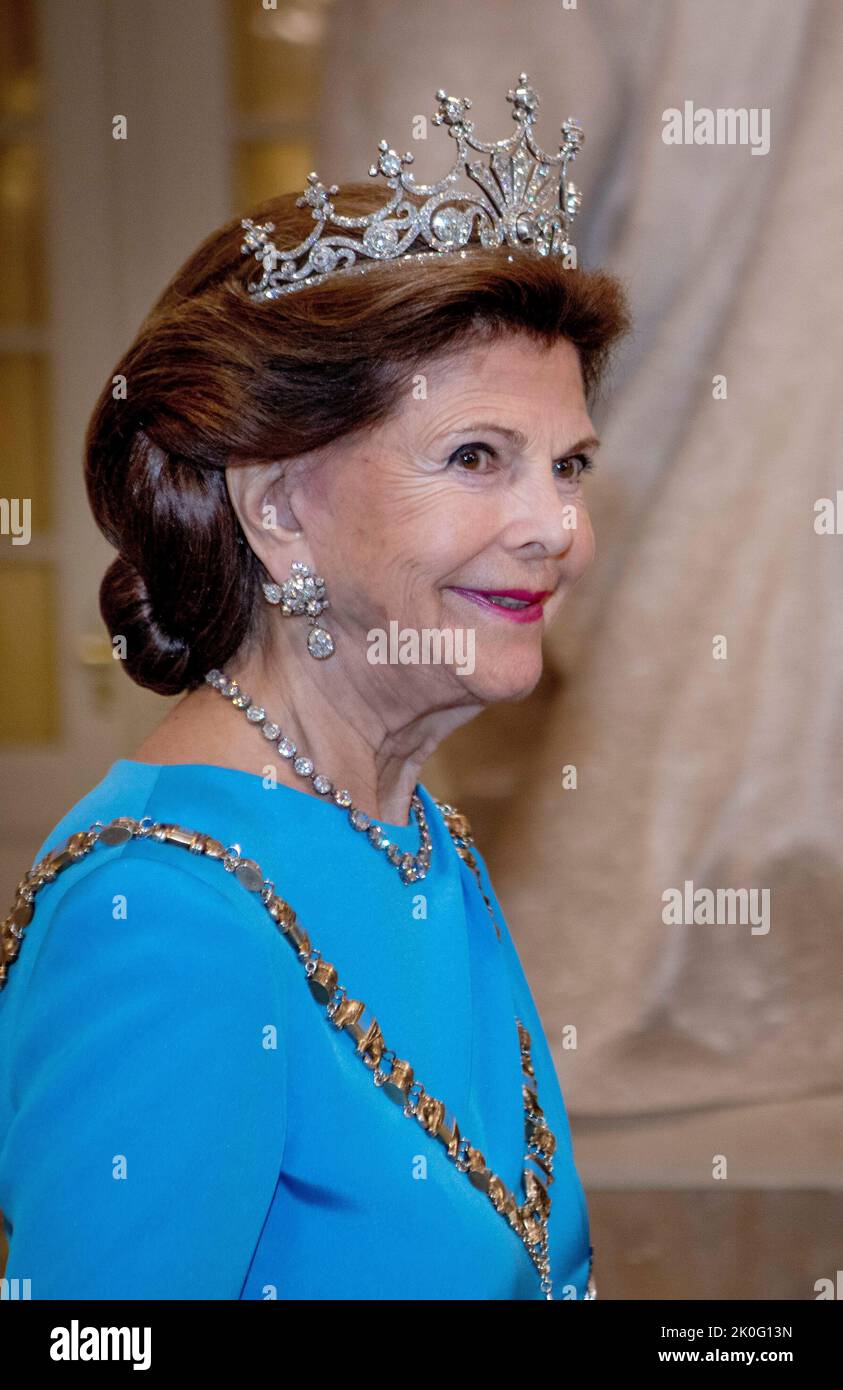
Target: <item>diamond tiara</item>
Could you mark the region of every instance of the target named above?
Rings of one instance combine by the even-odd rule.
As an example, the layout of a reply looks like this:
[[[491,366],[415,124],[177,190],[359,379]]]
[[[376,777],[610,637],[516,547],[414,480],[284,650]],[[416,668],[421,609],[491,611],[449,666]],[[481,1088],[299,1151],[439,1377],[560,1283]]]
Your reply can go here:
[[[533,130],[539,107],[539,97],[522,72],[517,85],[507,93],[516,127],[513,135],[495,142],[483,142],[474,135],[474,122],[465,118],[472,101],[437,91],[438,109],[431,122],[446,126],[458,149],[451,170],[437,183],[417,184],[413,174],[404,170],[415,159],[411,152],[402,157],[382,139],[377,164],[370,165],[370,177],[382,175],[393,192],[382,207],[367,215],[353,217],[336,214],[331,198],[340,191],[336,184],[327,189],[313,171],[297,206],[311,205],[315,228],[298,246],[281,251],[270,238],[275,224],[241,220],[245,235],[240,253],[253,256],[262,270],[246,284],[250,295],[268,301],[350,270],[362,273],[380,263],[406,257],[427,260],[459,251],[463,257],[476,219],[481,247],[530,247],[541,255],[560,254],[568,266],[576,266],[576,249],[569,241],[571,224],[581,204],[581,193],[567,177],[568,166],[585,140],[579,120],[569,117],[560,128],[564,140],[556,154],[545,153],[534,139]],[[463,170],[476,187],[455,187]],[[490,154],[490,161],[472,160],[470,150]],[[411,249],[425,244],[433,250]],[[328,233],[329,225],[341,230]]]

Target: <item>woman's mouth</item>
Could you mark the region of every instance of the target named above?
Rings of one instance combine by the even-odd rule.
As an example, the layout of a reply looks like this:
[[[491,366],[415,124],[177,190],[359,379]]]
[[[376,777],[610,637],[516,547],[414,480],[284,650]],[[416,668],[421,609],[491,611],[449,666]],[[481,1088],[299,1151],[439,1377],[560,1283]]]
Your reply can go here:
[[[462,595],[469,600],[494,611],[503,617],[519,622],[535,622],[543,616],[543,602],[552,591],[530,591],[515,589],[496,591],[479,590],[454,586],[450,586],[454,592]]]

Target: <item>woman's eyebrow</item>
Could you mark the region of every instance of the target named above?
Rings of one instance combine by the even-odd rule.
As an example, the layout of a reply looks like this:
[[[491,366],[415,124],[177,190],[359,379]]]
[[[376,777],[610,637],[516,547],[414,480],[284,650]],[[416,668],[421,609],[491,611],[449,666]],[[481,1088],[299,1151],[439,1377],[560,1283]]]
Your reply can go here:
[[[590,448],[596,450],[601,447],[602,441],[596,436],[590,435],[577,442],[569,448],[566,452],[571,453],[577,452],[586,448]]]
[[[521,449],[525,448],[528,442],[527,437],[519,430],[491,422],[473,422],[465,426],[448,431],[446,435],[466,434],[484,431],[496,432],[505,438],[517,448]],[[601,441],[595,435],[589,435],[569,446],[565,453],[571,454],[586,448],[598,449],[601,445]]]

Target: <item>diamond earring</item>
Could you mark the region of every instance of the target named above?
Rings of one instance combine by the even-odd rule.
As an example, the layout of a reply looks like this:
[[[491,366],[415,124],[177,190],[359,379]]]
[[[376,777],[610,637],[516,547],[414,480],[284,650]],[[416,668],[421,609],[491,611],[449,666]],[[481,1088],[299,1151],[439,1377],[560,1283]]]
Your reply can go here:
[[[321,576],[314,575],[308,565],[294,560],[291,565],[291,577],[280,585],[273,582],[264,583],[262,587],[267,601],[271,604],[281,606],[281,612],[284,617],[306,615],[311,629],[308,635],[307,644],[310,654],[317,659],[326,659],[334,653],[335,647],[332,635],[316,623],[316,618],[331,604],[325,594],[325,582]]]

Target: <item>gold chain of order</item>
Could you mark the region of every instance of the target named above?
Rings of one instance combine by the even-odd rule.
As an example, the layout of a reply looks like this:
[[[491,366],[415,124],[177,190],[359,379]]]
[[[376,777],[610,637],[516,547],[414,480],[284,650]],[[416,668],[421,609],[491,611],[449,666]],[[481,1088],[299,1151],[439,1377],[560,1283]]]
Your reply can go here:
[[[0,925],[0,991],[7,983],[9,966],[17,959],[25,931],[33,916],[35,895],[69,865],[84,858],[98,844],[119,845],[134,837],[172,844],[217,861],[247,890],[258,893],[272,921],[289,942],[304,970],[311,992],[336,1028],[351,1035],[361,1060],[372,1070],[374,1083],[409,1116],[415,1116],[424,1130],[442,1143],[449,1158],[490,1201],[523,1242],[539,1274],[542,1291],[549,1300],[553,1298],[548,1246],[549,1186],[553,1181],[553,1157],[557,1144],[539,1105],[529,1032],[516,1017],[521,1059],[526,1148],[522,1180],[526,1199],[521,1205],[464,1135],[446,1105],[427,1092],[408,1064],[387,1047],[379,1026],[362,1001],[350,998],[335,969],[314,947],[290,904],[278,895],[256,861],[241,855],[238,846],[225,847],[220,841],[197,830],[145,818],[117,817],[107,824],[97,820],[86,830],[76,831],[29,869],[17,886],[14,905]],[[437,801],[458,852],[473,870],[500,940],[500,932],[471,850],[472,840],[468,821],[454,807]],[[590,1261],[588,1297],[594,1297]]]

